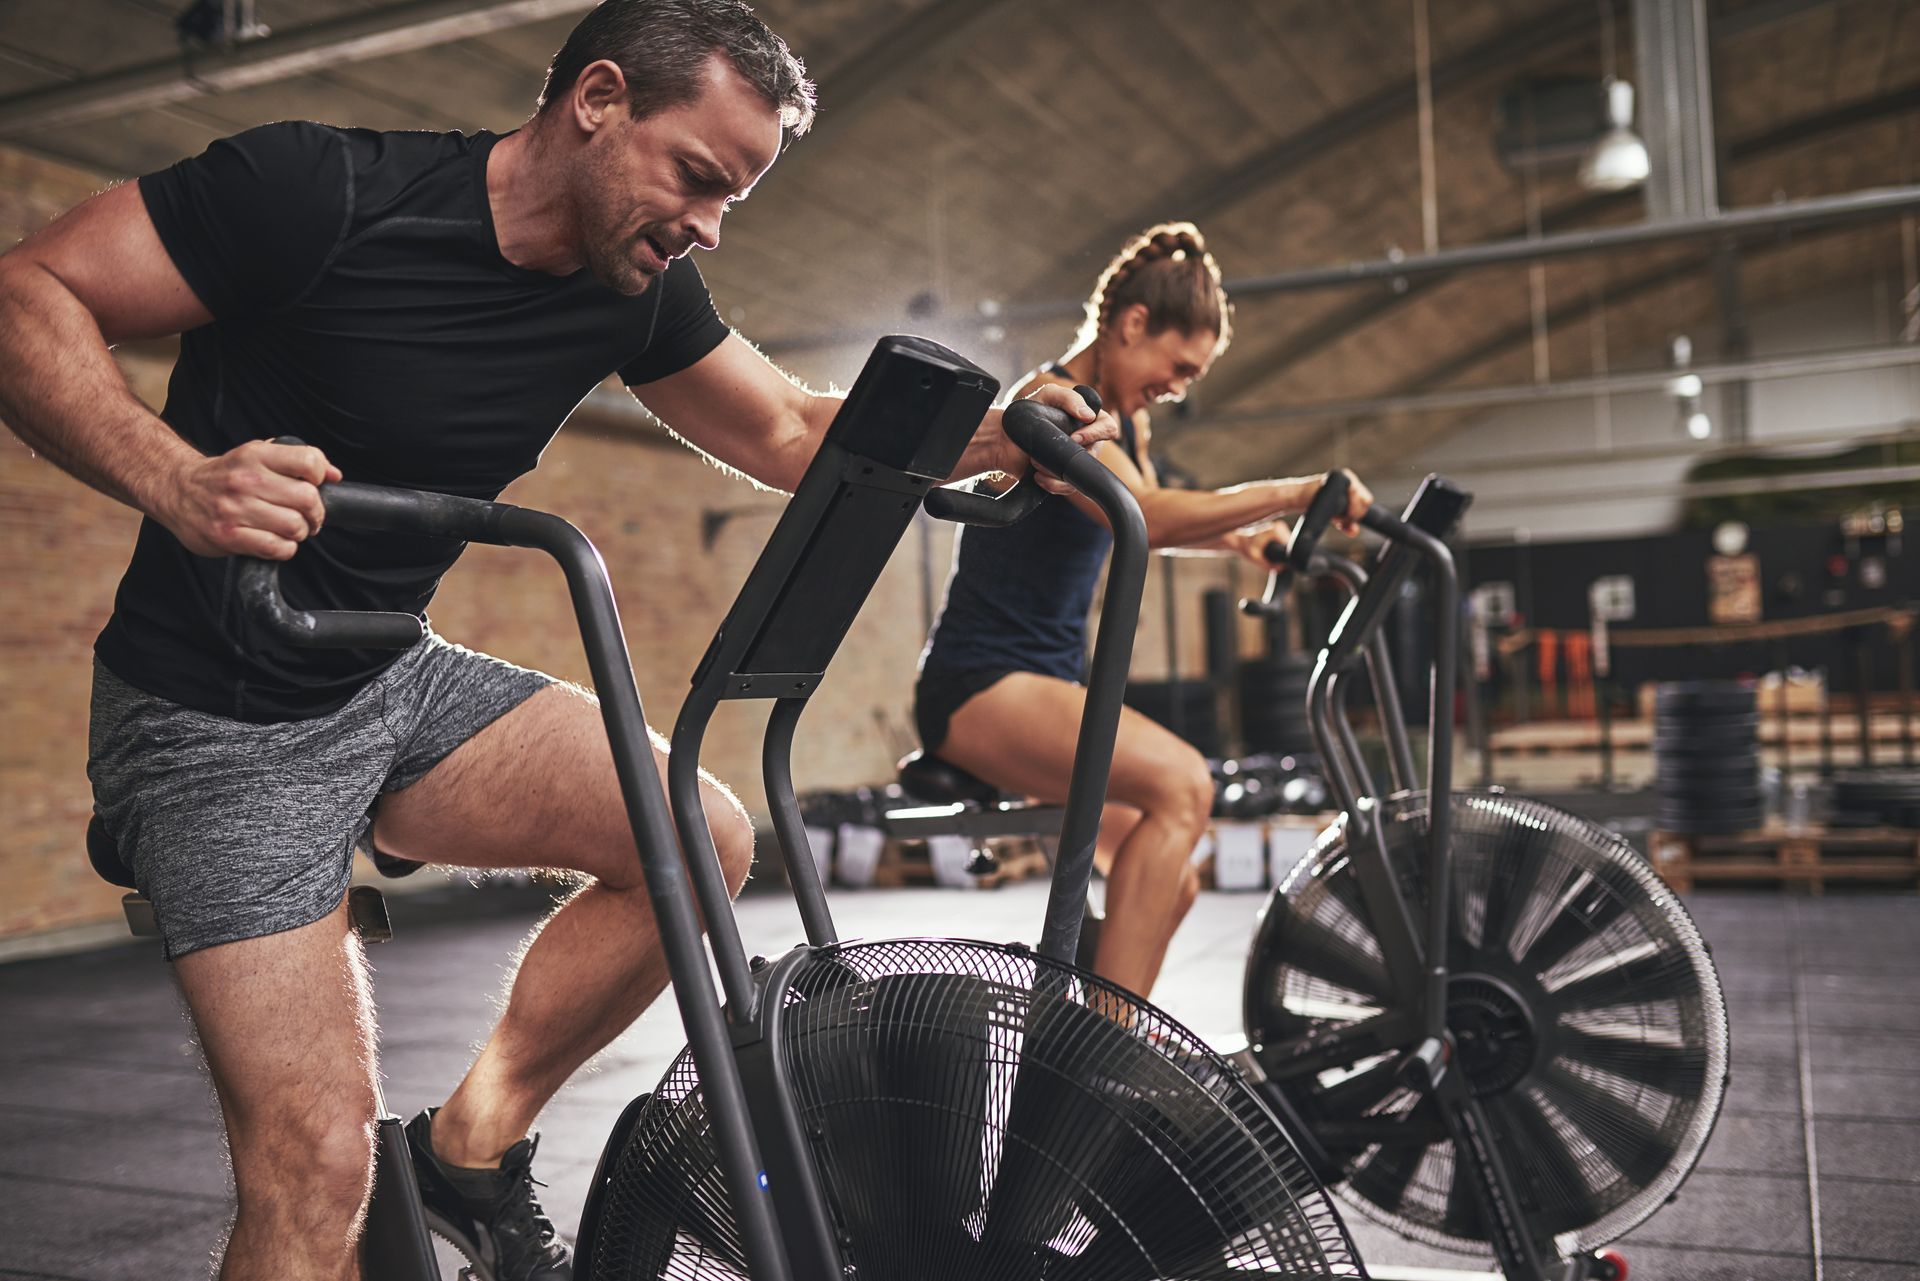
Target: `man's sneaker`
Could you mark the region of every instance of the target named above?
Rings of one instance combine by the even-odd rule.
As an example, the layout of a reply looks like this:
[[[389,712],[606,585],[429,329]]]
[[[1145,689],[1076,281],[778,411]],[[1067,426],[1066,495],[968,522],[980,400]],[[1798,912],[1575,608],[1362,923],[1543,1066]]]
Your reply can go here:
[[[434,1109],[430,1108],[411,1119],[405,1130],[429,1226],[465,1254],[481,1281],[572,1281],[571,1253],[538,1203],[530,1167],[538,1135],[518,1141],[506,1151],[499,1169],[471,1169],[443,1164],[434,1153],[430,1134]]]

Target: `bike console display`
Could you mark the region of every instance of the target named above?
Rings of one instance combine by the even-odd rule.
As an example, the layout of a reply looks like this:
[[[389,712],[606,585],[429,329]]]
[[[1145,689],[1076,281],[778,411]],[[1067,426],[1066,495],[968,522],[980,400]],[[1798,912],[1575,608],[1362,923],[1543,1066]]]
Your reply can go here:
[[[997,380],[953,352],[924,338],[893,336],[879,341],[694,676],[695,688],[710,688],[718,698],[762,698],[811,693],[927,493],[950,474],[999,389]]]
[[[1399,518],[1376,506],[1363,519],[1363,524],[1389,539],[1367,587],[1351,601],[1336,624],[1329,639],[1328,665],[1335,670],[1344,670],[1363,653],[1368,636],[1382,623],[1386,612],[1417,563],[1421,552],[1406,543],[1405,529],[1418,530],[1436,540],[1444,540],[1453,533],[1472,501],[1472,495],[1441,475],[1427,475]]]

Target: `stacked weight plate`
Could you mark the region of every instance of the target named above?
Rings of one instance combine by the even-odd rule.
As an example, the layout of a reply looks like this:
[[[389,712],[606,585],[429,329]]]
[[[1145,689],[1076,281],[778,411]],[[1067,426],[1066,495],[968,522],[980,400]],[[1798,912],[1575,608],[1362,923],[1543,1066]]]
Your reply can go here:
[[[1288,654],[1246,661],[1240,665],[1238,687],[1241,733],[1246,753],[1300,754],[1315,750],[1306,714],[1306,697],[1312,664],[1304,655]]]
[[[1730,833],[1759,827],[1763,810],[1759,778],[1756,699],[1752,688],[1735,681],[1686,681],[1661,684],[1657,691],[1654,742],[1660,825],[1665,831],[1694,834]]]
[[[1881,826],[1900,827],[1920,827],[1920,772],[1912,769],[1845,770],[1833,776],[1830,824],[1836,827],[1864,828]]]

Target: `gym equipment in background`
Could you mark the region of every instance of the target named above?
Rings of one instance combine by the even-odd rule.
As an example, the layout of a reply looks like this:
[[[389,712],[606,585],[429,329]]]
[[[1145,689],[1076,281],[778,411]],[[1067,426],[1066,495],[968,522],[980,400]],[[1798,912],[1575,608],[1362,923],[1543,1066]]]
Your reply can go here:
[[[1624,1261],[1600,1248],[1638,1224],[1672,1196],[1698,1159],[1720,1110],[1729,1058],[1725,1004],[1706,947],[1684,909],[1627,842],[1582,819],[1498,790],[1451,791],[1457,580],[1444,542],[1471,498],[1439,477],[1429,477],[1400,519],[1376,507],[1361,522],[1389,543],[1367,579],[1314,556],[1320,532],[1346,499],[1337,473],[1299,527],[1288,556],[1295,569],[1332,571],[1358,589],[1315,665],[1308,710],[1342,813],[1269,898],[1247,964],[1243,1009],[1250,1046],[1236,1057],[1284,1119],[1314,1170],[1363,1211],[1416,1240],[1494,1258],[1507,1278],[1544,1281],[1618,1277]],[[1427,787],[1411,789],[1409,744],[1397,717],[1383,717],[1397,791],[1376,791],[1341,708],[1341,687],[1361,657],[1376,658],[1381,620],[1418,560],[1427,563],[1437,589]],[[1390,663],[1370,661],[1377,698],[1394,700]]]
[[[1763,815],[1755,690],[1750,686],[1730,679],[1666,682],[1656,688],[1654,751],[1659,824],[1664,831],[1688,834],[1730,833],[1758,828]]]
[[[1856,828],[1889,827],[1920,828],[1920,770],[1885,768],[1840,771],[1832,776],[1831,783],[1829,824],[1834,827]]]

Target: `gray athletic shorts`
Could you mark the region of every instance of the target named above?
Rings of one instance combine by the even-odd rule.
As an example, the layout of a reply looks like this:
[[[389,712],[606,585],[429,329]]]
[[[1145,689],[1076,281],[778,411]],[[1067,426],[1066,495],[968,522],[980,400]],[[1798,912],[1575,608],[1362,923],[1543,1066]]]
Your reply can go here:
[[[168,959],[210,946],[292,929],[321,919],[339,904],[349,883],[354,848],[372,822],[369,813],[379,797],[416,783],[458,746],[555,679],[456,645],[430,633],[335,712],[306,720],[261,725],[203,713],[137,690],[95,662],[88,767],[97,812],[156,913]]]

